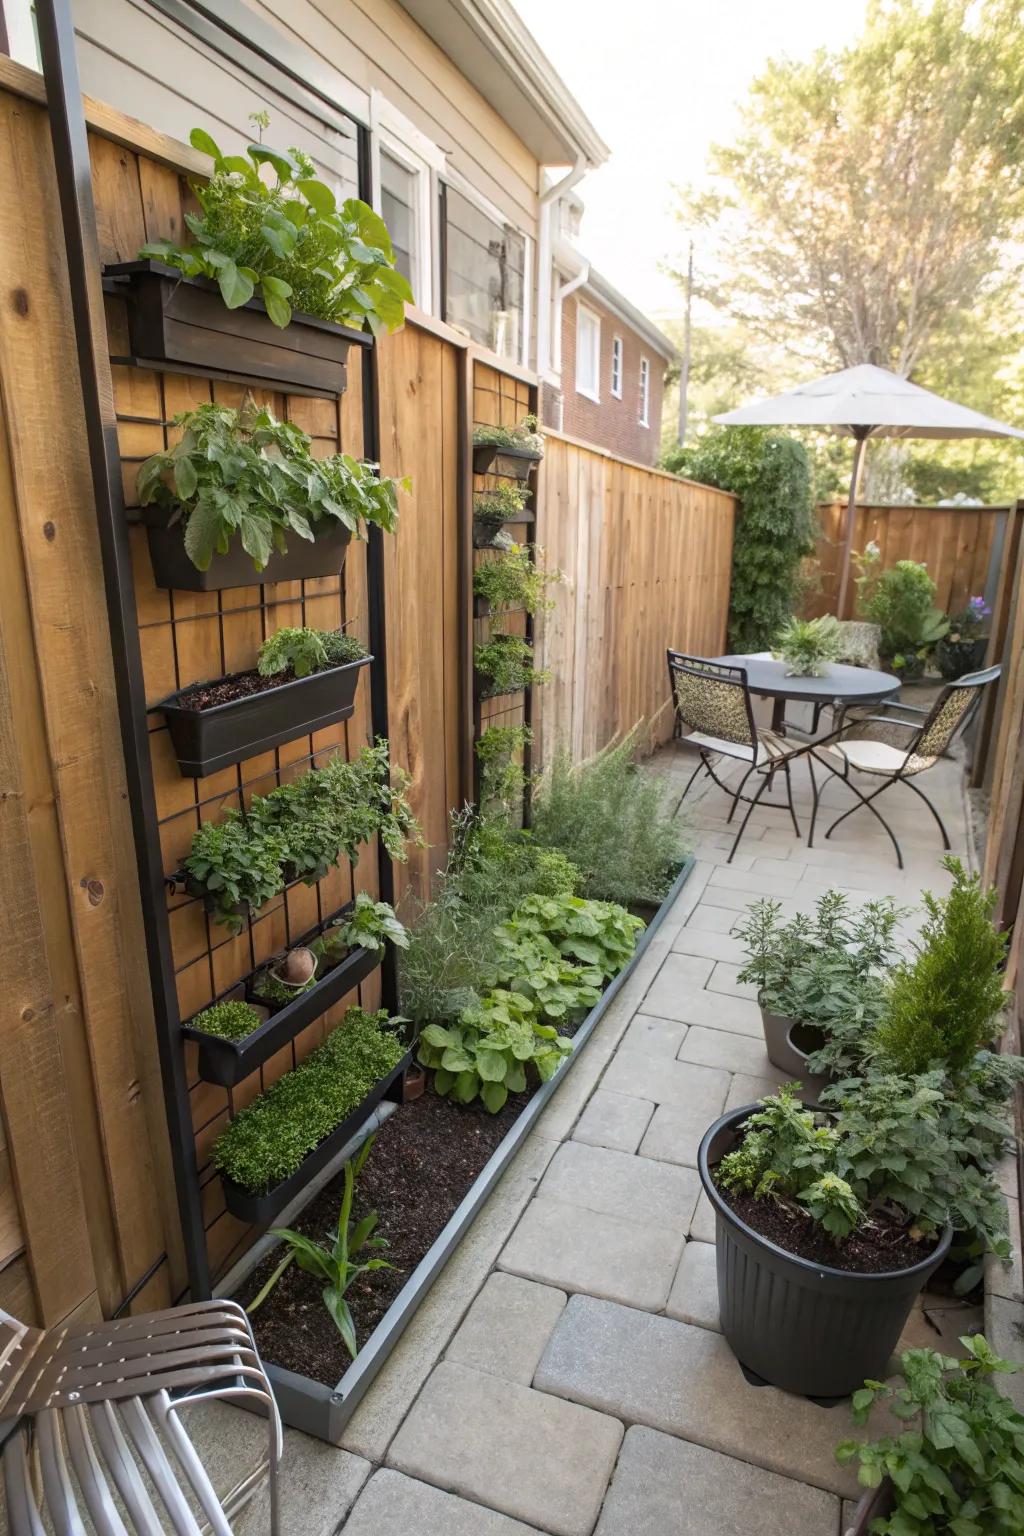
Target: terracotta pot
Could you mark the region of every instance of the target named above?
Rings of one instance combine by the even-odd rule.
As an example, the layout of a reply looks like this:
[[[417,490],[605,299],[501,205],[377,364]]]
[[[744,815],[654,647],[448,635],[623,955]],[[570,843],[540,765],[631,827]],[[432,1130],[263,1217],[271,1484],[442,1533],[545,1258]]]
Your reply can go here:
[[[403,1080],[402,1091],[402,1104],[413,1102],[422,1096],[425,1090],[427,1078],[426,1069],[417,1063],[412,1063],[407,1069]]]

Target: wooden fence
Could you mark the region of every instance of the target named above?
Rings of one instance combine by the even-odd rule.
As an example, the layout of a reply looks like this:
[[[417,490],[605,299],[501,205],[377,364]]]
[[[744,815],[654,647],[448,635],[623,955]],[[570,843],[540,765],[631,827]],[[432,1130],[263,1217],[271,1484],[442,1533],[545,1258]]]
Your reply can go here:
[[[965,608],[969,596],[986,593],[991,597],[997,584],[1008,512],[1007,506],[976,508],[921,506],[857,505],[853,549],[860,553],[871,540],[878,545],[884,569],[906,558],[924,563],[937,587],[936,603],[945,613]],[[818,506],[820,534],[815,554],[807,563],[805,574],[809,582],[803,610],[808,618],[837,612],[840,558],[845,531],[846,503],[831,503]],[[857,591],[851,582],[842,618],[853,618]]]

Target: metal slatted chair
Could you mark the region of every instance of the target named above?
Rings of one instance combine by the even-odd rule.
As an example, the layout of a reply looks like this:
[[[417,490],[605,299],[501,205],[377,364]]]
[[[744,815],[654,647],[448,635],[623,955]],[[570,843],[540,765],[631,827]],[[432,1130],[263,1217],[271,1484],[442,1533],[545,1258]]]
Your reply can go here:
[[[49,1330],[32,1329],[0,1311],[0,1415],[8,1432],[2,1451],[9,1527],[12,1536],[92,1536],[165,1536],[232,1536],[230,1520],[268,1477],[272,1536],[280,1536],[277,1472],[282,1450],[282,1430],[278,1410],[243,1308],[230,1301],[210,1301],[110,1322],[81,1323]],[[269,1419],[268,1455],[221,1500],[217,1495],[179,1417],[180,1410],[201,1401],[253,1399]]]
[[[676,807],[677,813],[702,768],[733,799],[726,821],[731,822],[741,800],[748,807],[727,859],[730,864],[755,806],[761,803],[767,808],[789,810],[797,838],[801,836],[793,800],[790,767],[792,760],[809,752],[810,743],[795,743],[756,724],[745,668],[667,650],[670,685],[676,709],[675,736],[697,745],[701,758],[685,786]],[[711,758],[721,755],[750,764],[735,790],[716,776]],[[784,775],[787,794],[786,803],[760,800],[778,772]],[[755,795],[746,796],[741,792],[754,772],[764,775]]]
[[[929,711],[894,701],[883,703],[878,713],[853,721],[847,729],[861,731],[872,723],[905,730],[909,734],[901,747],[868,735],[851,736],[844,734],[836,741],[815,744],[811,750],[817,762],[846,783],[858,802],[836,819],[825,833],[826,839],[849,815],[866,806],[884,827],[894,847],[899,868],[903,869],[903,858],[896,836],[873,802],[896,783],[903,783],[925,803],[939,827],[945,850],[952,846],[938,809],[913,779],[930,768],[947,752],[955,736],[963,730],[976,709],[985,689],[999,678],[1001,668],[996,666],[965,676],[945,686]],[[881,785],[866,796],[851,780],[850,769],[883,778]],[[812,846],[818,807],[818,791],[815,783],[808,846]]]

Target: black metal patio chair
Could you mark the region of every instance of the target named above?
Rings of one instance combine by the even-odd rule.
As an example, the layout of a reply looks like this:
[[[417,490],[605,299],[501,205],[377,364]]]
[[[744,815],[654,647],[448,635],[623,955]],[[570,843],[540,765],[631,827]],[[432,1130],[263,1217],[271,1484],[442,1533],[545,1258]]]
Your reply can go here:
[[[669,677],[676,714],[675,737],[689,741],[699,749],[700,758],[677,803],[676,814],[702,768],[733,799],[727,819],[730,824],[741,800],[748,807],[726,860],[731,863],[755,806],[789,811],[797,838],[801,836],[793,801],[790,764],[797,757],[808,754],[809,742],[796,743],[756,724],[745,667],[721,663],[667,649]],[[719,755],[750,764],[735,789],[717,777],[711,760]],[[785,802],[762,801],[762,795],[773,783],[776,773],[784,775],[787,797]],[[742,794],[748,780],[754,772],[764,776],[753,796]]]
[[[230,1519],[269,1478],[271,1536],[280,1536],[277,1472],[282,1450],[281,1420],[244,1310],[231,1301],[210,1301],[109,1322],[82,1323],[45,1330],[29,1327],[0,1311],[0,1417],[5,1435],[2,1456],[10,1536],[130,1536],[165,1536],[233,1536]],[[178,1414],[184,1407],[206,1401],[250,1399],[268,1418],[268,1453],[224,1498],[219,1498]]]
[[[861,731],[872,723],[908,732],[903,745],[898,747],[873,735],[842,735],[834,741],[814,744],[810,751],[819,764],[846,783],[858,802],[832,822],[825,834],[826,839],[849,815],[866,806],[884,827],[894,847],[899,868],[903,869],[903,857],[897,838],[874,802],[887,790],[902,782],[926,804],[939,828],[946,851],[952,845],[938,809],[913,779],[933,767],[949,748],[955,736],[964,729],[977,708],[985,689],[999,678],[1001,668],[996,666],[965,676],[943,688],[930,710],[888,700],[877,708],[882,711],[853,721],[846,729]],[[883,782],[869,794],[864,794],[850,778],[851,770],[882,778]],[[819,802],[818,787],[815,782],[808,846],[812,846]]]

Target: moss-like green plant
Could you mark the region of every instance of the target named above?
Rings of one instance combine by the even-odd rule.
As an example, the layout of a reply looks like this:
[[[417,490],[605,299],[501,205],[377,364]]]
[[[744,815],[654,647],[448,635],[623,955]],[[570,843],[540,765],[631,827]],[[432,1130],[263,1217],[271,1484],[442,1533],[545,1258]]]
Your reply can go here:
[[[532,647],[521,637],[498,633],[489,641],[475,647],[474,664],[478,673],[487,680],[480,696],[486,698],[519,691],[532,686],[538,686],[550,680],[550,673],[547,669],[539,670],[533,667],[534,655]]]
[[[479,425],[474,428],[473,437],[474,444],[496,444],[500,446],[524,449],[536,454],[538,458],[543,457],[544,447],[544,438],[537,430],[538,422],[536,416],[531,414],[524,417],[522,421],[514,426]]]
[[[233,1182],[253,1193],[263,1193],[290,1177],[314,1149],[359,1106],[377,1082],[397,1066],[405,1051],[397,1036],[386,1028],[388,1017],[385,1010],[372,1014],[352,1007],[328,1039],[303,1062],[239,1112],[216,1141],[210,1157],[215,1167]]]
[[[261,644],[258,655],[257,669],[262,676],[272,676],[289,672],[297,678],[362,659],[367,653],[359,640],[341,630],[325,631],[303,627],[286,627],[275,632]]]
[[[225,1001],[213,1005],[197,1014],[191,1021],[191,1027],[210,1035],[232,1040],[244,1038],[260,1027],[262,1020],[257,1010],[244,1001]]]
[[[316,972],[303,984],[288,984],[273,974],[272,969],[267,969],[258,975],[252,986],[253,993],[260,1001],[280,1005],[289,1004],[299,996],[308,991],[318,982],[319,977]]]
[[[529,546],[514,544],[511,550],[499,552],[476,568],[473,579],[474,595],[487,601],[492,611],[520,609],[530,614],[553,607],[553,602],[547,595],[547,588],[561,579],[562,572],[546,570],[543,565],[543,551],[534,546],[532,559]]]

